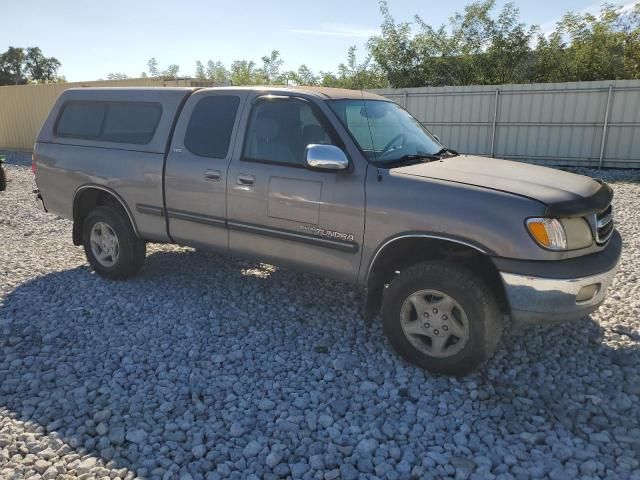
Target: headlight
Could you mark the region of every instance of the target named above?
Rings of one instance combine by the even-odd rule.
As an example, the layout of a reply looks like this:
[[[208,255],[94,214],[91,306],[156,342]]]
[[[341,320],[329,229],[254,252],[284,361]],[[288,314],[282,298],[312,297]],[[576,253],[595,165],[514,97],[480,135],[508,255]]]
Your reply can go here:
[[[590,226],[584,218],[574,218],[560,219],[536,217],[526,219],[526,226],[530,234],[537,243],[541,246],[548,249],[557,251],[570,250],[585,248],[591,245],[593,240]]]
[[[567,240],[567,250],[574,250],[591,246],[593,242],[593,235],[591,227],[585,219],[580,217],[575,218],[569,218],[560,220],[564,228]]]

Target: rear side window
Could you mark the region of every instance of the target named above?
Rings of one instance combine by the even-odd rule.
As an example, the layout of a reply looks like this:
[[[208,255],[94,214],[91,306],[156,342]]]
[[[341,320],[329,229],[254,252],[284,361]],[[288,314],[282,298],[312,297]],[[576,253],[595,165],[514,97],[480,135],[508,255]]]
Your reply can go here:
[[[73,101],[65,105],[56,126],[56,135],[64,137],[86,139],[116,143],[139,144],[148,144],[152,139],[160,119],[162,111],[160,104],[147,102],[107,102]]]
[[[116,103],[109,104],[105,117],[101,136],[100,140],[111,142],[122,143],[145,144],[150,142],[152,138],[160,118],[161,113],[161,109],[159,105],[150,103]]]
[[[100,136],[101,131],[106,109],[106,103],[82,102],[69,102],[65,106],[57,124],[56,133],[60,136],[83,138],[96,138]]]
[[[226,158],[229,147],[240,98],[236,96],[226,95],[214,95],[202,98],[196,105],[191,115],[185,135],[185,147],[193,154],[206,157],[217,158]]]

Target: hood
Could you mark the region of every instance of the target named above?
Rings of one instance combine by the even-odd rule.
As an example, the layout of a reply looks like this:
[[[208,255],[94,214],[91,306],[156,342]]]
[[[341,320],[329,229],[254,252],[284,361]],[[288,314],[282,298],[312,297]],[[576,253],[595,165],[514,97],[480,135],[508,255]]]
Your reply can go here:
[[[475,156],[461,155],[442,160],[391,169],[393,173],[448,181],[476,186],[518,195],[537,200],[547,205],[583,200],[593,196],[601,189],[601,184],[588,177],[545,167],[506,160]]]

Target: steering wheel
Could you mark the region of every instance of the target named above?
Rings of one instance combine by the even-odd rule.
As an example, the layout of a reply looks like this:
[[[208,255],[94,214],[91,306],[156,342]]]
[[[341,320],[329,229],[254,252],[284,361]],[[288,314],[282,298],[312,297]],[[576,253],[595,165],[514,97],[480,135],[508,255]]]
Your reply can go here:
[[[388,142],[383,149],[380,155],[384,155],[389,152],[392,151],[392,147],[401,139],[403,144],[406,140],[406,135],[403,133],[397,135]],[[397,148],[402,148],[402,143],[401,145]]]

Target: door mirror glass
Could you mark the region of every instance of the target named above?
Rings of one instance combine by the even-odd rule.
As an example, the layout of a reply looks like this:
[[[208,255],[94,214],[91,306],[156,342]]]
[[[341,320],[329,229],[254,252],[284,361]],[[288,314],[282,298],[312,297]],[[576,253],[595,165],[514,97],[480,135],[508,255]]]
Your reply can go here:
[[[306,162],[308,167],[321,170],[332,170],[336,171],[349,169],[349,161],[345,153],[340,148],[333,145],[315,144],[309,144],[306,148]]]

